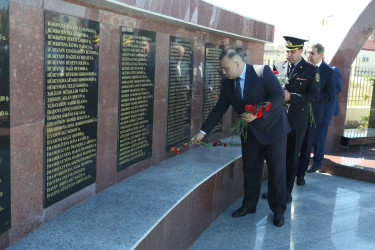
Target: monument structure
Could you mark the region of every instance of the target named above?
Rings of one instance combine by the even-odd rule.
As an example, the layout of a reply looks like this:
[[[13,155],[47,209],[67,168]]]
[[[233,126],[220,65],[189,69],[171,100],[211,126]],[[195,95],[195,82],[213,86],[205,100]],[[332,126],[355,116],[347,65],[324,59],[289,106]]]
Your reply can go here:
[[[42,1],[38,0],[0,0],[0,172],[0,248],[8,246],[44,223],[99,192],[153,165],[174,156],[169,147],[181,143],[199,131],[201,124],[218,99],[222,75],[218,60],[220,53],[225,49],[239,50],[249,64],[261,64],[263,60],[264,43],[273,41],[274,26],[244,17],[200,0],[151,1],[61,0]],[[230,109],[208,139],[222,138],[230,134],[232,113]]]

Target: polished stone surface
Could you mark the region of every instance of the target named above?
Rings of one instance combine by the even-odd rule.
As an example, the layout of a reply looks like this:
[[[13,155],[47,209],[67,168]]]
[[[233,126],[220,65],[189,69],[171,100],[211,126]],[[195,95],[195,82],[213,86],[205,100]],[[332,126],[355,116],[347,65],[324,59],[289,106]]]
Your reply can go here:
[[[367,144],[363,145],[359,145],[350,147],[342,147],[330,148],[326,151],[325,158],[322,163],[322,169],[323,171],[331,174],[368,182],[375,183],[375,144]]]
[[[42,147],[37,147],[37,145],[43,145],[43,122],[38,122],[29,125],[19,126],[11,129],[11,142],[10,146],[11,152],[11,209],[12,228],[11,228],[13,235],[20,237],[41,224],[41,218],[43,211],[43,180],[43,169],[38,166],[43,166],[43,152]],[[22,168],[22,166],[28,166],[27,170]]]
[[[343,135],[344,137],[353,138],[373,137],[375,137],[375,128],[367,128],[365,129],[344,129],[344,133]]]
[[[43,24],[43,14],[40,10],[33,7],[11,2],[9,6],[9,21],[10,77],[10,93],[11,127],[15,127],[39,122],[43,121],[43,107],[44,73],[43,69],[44,57]]]
[[[368,128],[364,129],[360,128],[362,129],[344,129],[344,133],[341,139],[340,145],[345,147],[358,146],[364,145],[367,144],[374,144],[375,142],[375,128]]]
[[[369,168],[375,171],[375,144],[364,144],[366,145],[361,145],[349,147],[350,148],[342,147],[328,148],[326,151],[323,162],[329,164],[334,164],[352,168],[360,168],[358,169]]]
[[[266,200],[259,199],[256,213],[240,218],[232,218],[231,213],[241,205],[241,198],[226,210],[198,239],[189,249],[295,249],[375,249],[375,240],[373,236],[375,232],[373,225],[375,220],[375,184],[319,173],[306,175],[306,185],[295,187],[292,194],[293,200],[287,207],[284,227],[278,228],[272,224],[273,215],[269,208]],[[263,182],[262,191],[267,190],[267,183]]]
[[[85,0],[72,0],[73,2],[94,4],[106,8],[133,14],[150,18],[156,18],[168,23],[173,24],[177,21],[168,19],[173,18],[181,20],[185,23],[179,23],[188,27],[192,26],[187,23],[194,25],[199,25],[201,29],[202,27],[214,29],[222,33],[222,31],[231,33],[237,36],[246,36],[250,38],[271,42],[273,41],[274,31],[274,26],[263,22],[246,18],[230,11],[200,0],[145,0],[141,1],[135,0],[121,0],[115,3],[111,1],[101,1],[97,0],[93,1]],[[134,7],[150,11],[149,13],[140,12],[138,9],[134,9]],[[136,27],[138,28],[147,29],[146,27]]]
[[[159,242],[162,238],[170,240],[172,227],[179,227],[173,231],[187,232],[182,242],[176,241],[173,245],[185,248],[212,222],[215,203],[214,197],[217,175],[226,166],[233,169],[222,173],[227,180],[232,179],[228,185],[233,187],[237,177],[230,172],[241,172],[235,167],[241,154],[240,147],[217,147],[213,150],[202,147],[194,147],[188,151],[164,161],[112,186],[81,203],[39,227],[22,239],[8,248],[11,249],[89,249],[130,249],[141,243],[144,238],[149,237],[145,243]],[[199,231],[194,230],[199,227]]]
[[[96,184],[97,192],[101,191],[116,183],[117,159],[117,147],[118,119],[117,121],[118,107],[102,110],[98,109],[98,130],[101,131],[98,135],[97,140],[97,180]],[[101,92],[105,94],[105,91]]]

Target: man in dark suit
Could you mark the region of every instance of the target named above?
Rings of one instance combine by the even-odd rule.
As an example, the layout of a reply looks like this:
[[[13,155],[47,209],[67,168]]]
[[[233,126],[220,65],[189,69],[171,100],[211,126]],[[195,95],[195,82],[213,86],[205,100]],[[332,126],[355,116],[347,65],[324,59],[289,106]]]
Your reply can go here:
[[[338,95],[340,94],[342,89],[341,84],[341,74],[338,68],[334,67],[336,66],[329,65],[335,72],[334,76],[335,87],[333,100],[324,103],[322,121],[316,140],[314,144],[314,153],[312,166],[307,170],[307,173],[312,173],[317,171],[321,169],[322,163],[323,157],[324,159],[324,154],[326,139],[327,134],[330,123],[333,117],[339,115]]]
[[[274,69],[279,72],[279,76],[288,78],[288,82],[285,86],[284,94],[285,94],[286,109],[288,113],[288,120],[292,131],[288,134],[287,141],[286,164],[286,202],[288,203],[292,201],[292,196],[291,196],[297,171],[299,155],[304,135],[308,125],[309,107],[310,102],[316,102],[319,97],[319,83],[320,77],[317,67],[305,61],[302,56],[304,43],[306,40],[288,36],[284,36],[287,55],[287,61],[282,62],[275,64]],[[263,194],[263,198],[268,198],[269,194]]]
[[[284,213],[286,208],[285,195],[285,159],[286,137],[290,129],[287,118],[282,106],[284,95],[283,91],[278,81],[268,66],[250,65],[244,63],[238,53],[233,50],[228,50],[223,53],[220,58],[220,64],[223,70],[225,77],[222,81],[222,87],[220,96],[218,101],[201,128],[201,132],[193,137],[193,141],[199,141],[203,139],[205,134],[210,132],[225,113],[231,104],[239,115],[240,113],[243,120],[247,122],[247,138],[241,137],[242,156],[243,160],[244,186],[244,199],[241,207],[232,214],[233,217],[241,217],[249,213],[254,213],[259,199],[264,160],[266,160],[269,171],[269,186],[270,194],[269,205],[274,214],[273,224],[279,227],[284,224]],[[258,118],[251,113],[245,112],[245,105],[256,105],[262,102],[270,102],[271,106],[269,110],[264,110],[262,117]]]
[[[312,103],[313,117],[309,118],[307,130],[304,137],[299,158],[299,163],[297,172],[297,176],[296,185],[304,185],[305,181],[304,177],[310,161],[310,154],[312,151],[313,146],[316,141],[317,135],[323,121],[323,110],[324,104],[333,100],[335,91],[334,70],[330,67],[323,61],[324,53],[324,48],[321,44],[317,43],[317,44],[312,45],[308,52],[308,61],[315,65],[319,68],[320,78],[319,82],[320,90],[319,101]]]

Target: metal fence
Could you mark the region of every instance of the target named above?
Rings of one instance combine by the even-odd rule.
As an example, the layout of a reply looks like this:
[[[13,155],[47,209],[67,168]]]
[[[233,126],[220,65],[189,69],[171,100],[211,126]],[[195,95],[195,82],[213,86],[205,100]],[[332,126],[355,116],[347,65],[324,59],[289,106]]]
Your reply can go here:
[[[347,106],[371,106],[371,102],[374,84],[374,81],[365,76],[371,76],[375,77],[375,68],[352,67],[350,76],[348,93]]]

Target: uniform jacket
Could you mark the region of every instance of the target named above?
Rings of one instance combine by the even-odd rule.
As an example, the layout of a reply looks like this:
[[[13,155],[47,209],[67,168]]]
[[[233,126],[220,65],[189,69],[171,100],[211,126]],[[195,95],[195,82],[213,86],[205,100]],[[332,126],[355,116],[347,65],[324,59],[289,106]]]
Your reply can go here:
[[[289,91],[291,96],[289,103],[290,104],[288,114],[288,118],[291,129],[307,129],[309,110],[309,103],[318,101],[320,88],[319,89],[319,84],[320,78],[317,67],[307,62],[302,58],[302,59],[295,68],[288,80],[288,82],[285,86],[285,89]],[[288,63],[287,61],[275,64],[274,69],[278,71],[280,76],[287,77]]]
[[[272,104],[269,111],[263,111],[263,116],[249,123],[248,122],[248,127],[260,143],[264,145],[267,145],[275,141],[288,134],[290,130],[287,117],[282,105],[284,98],[284,93],[278,81],[268,66],[262,65],[250,65],[246,64],[246,72],[244,90],[244,100],[241,100],[236,97],[234,85],[234,80],[225,78],[222,81],[222,87],[220,96],[218,101],[203,125],[202,130],[208,134],[225,113],[231,104],[239,115],[245,112],[245,105],[251,104],[255,105],[261,102],[271,102]]]
[[[331,119],[334,116],[340,115],[339,114],[338,95],[340,94],[342,90],[341,81],[341,74],[338,68],[334,66],[330,65],[327,66],[331,67],[334,71],[334,80],[335,84],[334,95],[333,99],[329,102],[324,103],[324,109],[323,107],[324,112],[323,113],[323,117],[324,119],[327,118]]]
[[[319,68],[320,78],[319,84],[320,86],[320,93],[318,101],[312,104],[315,122],[316,124],[320,124],[322,123],[324,108],[324,104],[333,100],[334,99],[335,89],[335,83],[334,78],[335,74],[334,70],[330,67],[323,60]]]

